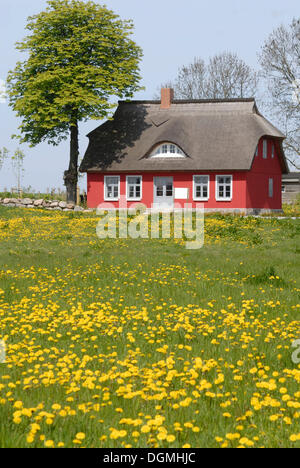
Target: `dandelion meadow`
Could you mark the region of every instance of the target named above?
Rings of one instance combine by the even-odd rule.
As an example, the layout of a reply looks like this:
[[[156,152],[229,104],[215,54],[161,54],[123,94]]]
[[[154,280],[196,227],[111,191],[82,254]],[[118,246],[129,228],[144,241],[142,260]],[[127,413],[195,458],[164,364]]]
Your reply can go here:
[[[300,365],[292,357],[292,343],[300,337],[299,271],[300,253],[300,220],[248,218],[216,215],[205,218],[205,246],[199,250],[187,250],[181,239],[98,239],[96,235],[97,215],[11,209],[2,207],[0,211],[0,339],[5,342],[6,359],[0,366],[0,447],[265,447],[300,447]]]

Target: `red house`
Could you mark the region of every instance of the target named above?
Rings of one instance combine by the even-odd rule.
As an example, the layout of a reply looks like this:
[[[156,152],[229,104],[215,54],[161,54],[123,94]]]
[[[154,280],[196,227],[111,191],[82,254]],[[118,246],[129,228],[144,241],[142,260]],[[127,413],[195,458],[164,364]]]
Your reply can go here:
[[[80,168],[80,172],[87,172],[87,198],[89,207],[94,208],[101,204],[110,209],[119,209],[120,198],[127,201],[128,207],[138,202],[155,209],[182,207],[188,203],[194,208],[199,203],[203,203],[206,211],[219,211],[257,213],[265,211],[280,211],[282,207],[282,173],[288,173],[288,168],[282,146],[285,136],[260,114],[253,99],[204,100],[178,101],[173,99],[173,89],[162,89],[161,101],[142,101],[120,102],[112,120],[109,120],[89,134],[89,145]]]

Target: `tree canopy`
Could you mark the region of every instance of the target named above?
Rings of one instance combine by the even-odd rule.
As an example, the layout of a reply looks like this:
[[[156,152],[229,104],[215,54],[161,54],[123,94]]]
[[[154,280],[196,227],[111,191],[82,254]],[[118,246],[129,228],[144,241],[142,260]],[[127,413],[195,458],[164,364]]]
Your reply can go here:
[[[9,152],[8,151],[5,147],[1,148],[0,149],[0,170],[1,170],[5,160],[8,156]]]
[[[251,97],[255,95],[258,84],[258,74],[233,52],[223,52],[210,58],[207,65],[202,58],[196,57],[192,63],[180,67],[177,76],[173,82],[168,82],[168,87],[174,88],[176,99],[222,99]]]
[[[140,79],[138,65],[141,55],[141,50],[130,38],[133,26],[131,21],[123,21],[110,10],[93,2],[86,2],[79,0],[49,0],[47,10],[28,19],[27,29],[32,33],[17,45],[17,49],[29,53],[29,57],[26,61],[18,63],[14,71],[10,72],[8,78],[8,88],[11,106],[23,120],[20,129],[22,133],[22,141],[35,145],[45,140],[55,144],[68,134],[70,121],[74,120],[75,114],[78,121],[90,119],[100,119],[106,116],[113,106],[109,101],[111,96],[130,98],[136,90]]]
[[[69,182],[73,184],[73,192],[77,179],[78,153],[78,122],[90,119],[101,119],[107,116],[114,106],[111,100],[112,96],[126,99],[132,97],[133,93],[140,89],[139,62],[143,53],[131,38],[133,26],[132,22],[122,20],[113,12],[105,7],[91,1],[75,0],[49,0],[46,10],[28,19],[27,29],[31,32],[23,41],[17,44],[17,49],[28,54],[28,58],[22,62],[18,62],[15,69],[8,74],[8,92],[10,105],[21,119],[20,132],[20,140],[34,146],[43,141],[56,145],[71,133],[71,151],[69,171]]]
[[[274,118],[286,133],[285,149],[290,162],[299,169],[300,165],[299,159],[300,155],[300,20],[294,19],[289,26],[282,25],[274,30],[265,42],[261,50],[260,57],[260,61],[264,77],[267,81],[270,99],[269,103],[269,107]]]

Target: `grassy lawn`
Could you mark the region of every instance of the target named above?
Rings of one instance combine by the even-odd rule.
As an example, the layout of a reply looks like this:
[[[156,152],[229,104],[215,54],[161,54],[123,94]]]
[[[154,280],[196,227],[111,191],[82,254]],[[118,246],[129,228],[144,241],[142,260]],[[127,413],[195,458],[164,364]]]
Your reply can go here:
[[[300,447],[300,365],[292,362],[293,341],[300,338],[299,270],[300,262],[300,220],[244,218],[229,216],[206,216],[205,245],[201,250],[187,250],[182,240],[126,240],[98,240],[95,230],[98,220],[96,215],[11,209],[0,206],[0,338],[6,342],[6,362],[0,365],[0,447],[222,447]]]

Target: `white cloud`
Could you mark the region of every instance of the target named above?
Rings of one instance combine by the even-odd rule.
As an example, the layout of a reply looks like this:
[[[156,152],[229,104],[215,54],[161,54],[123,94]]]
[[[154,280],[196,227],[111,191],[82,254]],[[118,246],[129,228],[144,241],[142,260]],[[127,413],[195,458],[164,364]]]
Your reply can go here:
[[[6,103],[6,90],[5,81],[1,79],[0,80],[0,103]]]

